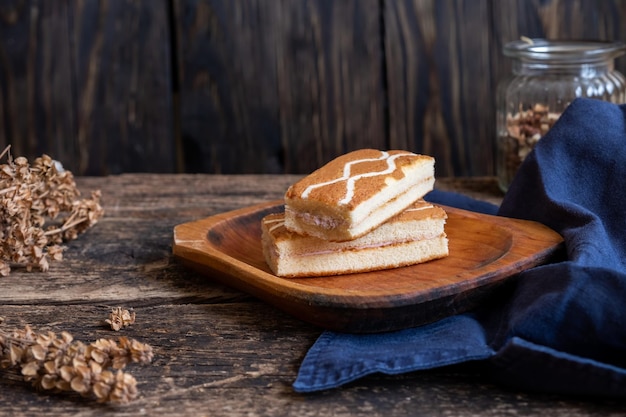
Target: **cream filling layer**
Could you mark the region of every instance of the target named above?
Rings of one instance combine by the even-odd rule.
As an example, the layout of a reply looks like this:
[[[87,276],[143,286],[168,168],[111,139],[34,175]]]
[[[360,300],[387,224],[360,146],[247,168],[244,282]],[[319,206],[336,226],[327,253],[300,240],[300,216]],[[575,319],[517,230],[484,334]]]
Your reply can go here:
[[[313,213],[309,211],[297,210],[286,204],[285,213],[288,219],[287,223],[289,228],[297,232],[306,233],[322,238],[334,240],[349,240],[363,235],[390,218],[389,212],[392,216],[402,211],[433,189],[434,177],[429,177],[421,182],[411,185],[392,199],[382,199],[383,203],[374,204],[376,199],[380,202],[380,198],[368,200],[357,207],[349,214],[350,218],[344,218],[337,215]]]

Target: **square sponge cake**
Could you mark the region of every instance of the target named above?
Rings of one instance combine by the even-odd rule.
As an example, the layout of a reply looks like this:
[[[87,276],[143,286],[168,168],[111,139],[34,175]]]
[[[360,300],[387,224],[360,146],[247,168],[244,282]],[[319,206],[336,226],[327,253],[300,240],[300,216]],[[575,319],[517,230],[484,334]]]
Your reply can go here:
[[[364,235],[404,210],[434,188],[434,157],[398,150],[383,151],[371,149],[361,149],[338,157],[289,187],[285,195],[285,228],[293,232],[308,235],[331,241],[348,241]]]
[[[448,255],[448,243],[444,228],[447,216],[445,211],[441,208],[420,200],[401,213],[365,235],[350,241],[335,242],[291,232],[285,226],[285,213],[277,213],[266,216],[262,221],[262,243],[264,256],[269,267],[279,277],[302,277],[336,275],[371,271],[406,266],[444,257]]]

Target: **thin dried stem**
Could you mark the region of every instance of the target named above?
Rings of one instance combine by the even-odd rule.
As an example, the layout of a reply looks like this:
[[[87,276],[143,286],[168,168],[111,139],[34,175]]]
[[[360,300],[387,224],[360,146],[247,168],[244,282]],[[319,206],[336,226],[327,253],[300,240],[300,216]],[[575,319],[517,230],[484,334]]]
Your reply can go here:
[[[75,213],[73,213],[72,217],[67,219],[63,225],[60,228],[48,230],[49,231],[44,232],[44,236],[49,236],[65,232],[89,220],[86,218],[82,218],[75,220]]]
[[[9,153],[11,146],[12,145],[8,145],[8,147],[7,145],[0,155],[0,159],[2,159],[5,155]]]

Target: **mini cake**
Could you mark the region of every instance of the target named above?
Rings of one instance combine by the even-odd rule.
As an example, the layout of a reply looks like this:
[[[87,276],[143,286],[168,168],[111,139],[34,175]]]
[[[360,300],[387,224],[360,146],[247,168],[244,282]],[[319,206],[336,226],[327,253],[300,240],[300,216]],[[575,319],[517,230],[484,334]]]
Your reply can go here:
[[[365,235],[351,241],[335,242],[291,232],[285,226],[285,217],[283,213],[271,214],[262,219],[262,244],[264,256],[269,267],[277,276],[288,277],[297,277],[335,275],[378,270],[410,265],[448,256],[448,243],[444,228],[447,215],[442,208],[420,200],[404,211]]]
[[[285,195],[285,227],[292,232],[314,236],[325,240],[340,241],[352,240],[367,233],[402,211],[434,188],[434,158],[401,150],[382,151],[370,149],[363,149],[340,156],[289,187]]]

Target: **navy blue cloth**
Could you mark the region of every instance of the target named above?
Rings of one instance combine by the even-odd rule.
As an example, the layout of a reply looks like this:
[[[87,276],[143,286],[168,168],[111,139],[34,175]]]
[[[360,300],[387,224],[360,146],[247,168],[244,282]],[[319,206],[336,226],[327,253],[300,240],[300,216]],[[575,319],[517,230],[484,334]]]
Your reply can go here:
[[[459,193],[439,190],[436,189],[427,194],[424,199],[434,204],[446,205],[485,214],[494,215],[499,211],[497,206],[488,202],[477,200]]]
[[[565,260],[533,268],[523,272],[482,307],[472,312],[447,318],[425,326],[377,335],[353,335],[325,331],[305,357],[294,385],[295,390],[303,392],[332,388],[375,372],[396,374],[469,361],[479,361],[497,381],[525,389],[546,392],[615,397],[626,397],[626,130],[625,115],[626,107],[589,99],[577,99],[566,110],[557,122],[524,161],[498,210],[497,215],[538,221],[560,233],[564,237],[567,256]],[[486,212],[494,209],[451,194],[439,192],[430,197],[433,202]]]

